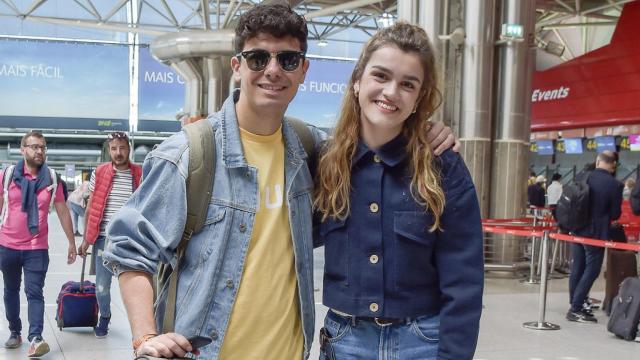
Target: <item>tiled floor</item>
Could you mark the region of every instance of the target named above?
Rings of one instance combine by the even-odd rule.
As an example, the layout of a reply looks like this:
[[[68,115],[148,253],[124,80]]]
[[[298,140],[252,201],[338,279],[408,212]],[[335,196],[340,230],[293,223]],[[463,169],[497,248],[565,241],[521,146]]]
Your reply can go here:
[[[568,306],[567,279],[551,280],[547,302],[546,321],[559,325],[562,329],[555,331],[539,331],[523,328],[522,323],[538,320],[538,286],[521,284],[518,280],[509,279],[487,278],[484,300],[485,308],[482,319],[480,337],[475,360],[617,360],[640,359],[640,343],[628,342],[616,338],[605,330],[607,318],[601,311],[597,311],[598,324],[581,324],[568,322],[564,318]],[[52,216],[50,220],[50,266],[45,288],[45,331],[43,335],[53,350],[44,359],[57,359],[80,360],[131,359],[129,328],[116,281],[113,286],[112,322],[109,336],[105,339],[96,339],[91,329],[66,329],[60,332],[55,323],[55,300],[61,285],[68,280],[79,278],[81,261],[67,267],[65,260],[66,242],[56,217]],[[27,343],[20,348],[13,350],[0,348],[0,360],[26,359]],[[316,301],[321,302],[322,250],[316,250],[315,275],[317,286]],[[9,336],[8,327],[4,314],[4,305],[0,305],[0,345]],[[592,296],[603,299],[603,283],[601,278],[592,292]],[[316,307],[318,329],[327,309],[318,303]],[[26,300],[22,294],[22,316],[25,331],[27,327],[26,314]],[[315,341],[311,359],[318,359],[318,347]]]

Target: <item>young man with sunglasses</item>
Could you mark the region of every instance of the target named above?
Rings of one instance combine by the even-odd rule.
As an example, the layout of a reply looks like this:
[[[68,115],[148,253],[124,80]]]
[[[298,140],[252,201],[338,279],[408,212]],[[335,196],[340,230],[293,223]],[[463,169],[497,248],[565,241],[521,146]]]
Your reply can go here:
[[[105,338],[108,334],[108,326],[111,318],[110,299],[110,291],[112,279],[112,274],[103,264],[102,257],[106,239],[106,229],[113,214],[122,207],[139,185],[142,172],[141,166],[129,162],[130,149],[129,138],[125,132],[112,132],[107,137],[107,143],[111,161],[98,166],[91,176],[89,184],[89,197],[86,208],[84,240],[77,250],[80,256],[86,256],[89,246],[93,245],[92,254],[95,258],[96,276],[96,294],[100,315],[98,324],[94,329],[94,333],[97,338]]]
[[[151,279],[160,261],[176,265],[176,248],[181,240],[186,218],[186,181],[189,157],[186,136],[182,131],[168,139],[149,154],[143,166],[144,181],[131,199],[112,220],[108,233],[110,241],[104,255],[119,278],[121,291],[132,329],[135,354],[162,357],[182,357],[188,352],[198,353],[202,359],[299,359],[308,357],[313,336],[315,308],[313,290],[312,199],[313,179],[305,161],[307,155],[292,126],[283,116],[305,76],[309,63],[305,56],[307,48],[307,28],[305,19],[285,5],[258,5],[241,15],[236,30],[236,55],[231,61],[234,76],[241,86],[226,101],[219,112],[208,117],[215,133],[217,158],[214,184],[205,224],[201,231],[192,235],[180,264],[175,315],[175,332],[160,334],[168,289],[159,289],[155,321],[152,307],[153,295]],[[209,337],[211,343],[197,349],[186,339],[197,335]],[[310,125],[310,130],[318,151],[326,135]]]
[[[67,264],[72,264],[76,258],[75,241],[70,213],[65,201],[62,184],[55,187],[51,172],[46,163],[46,144],[44,136],[38,132],[33,131],[24,135],[21,141],[21,152],[23,157],[11,171],[2,173],[3,185],[5,176],[11,176],[7,189],[3,189],[4,194],[0,199],[0,208],[2,208],[2,226],[0,230],[0,268],[3,274],[4,288],[4,304],[11,337],[4,343],[7,349],[18,349],[22,343],[21,333],[22,327],[20,316],[20,299],[19,290],[24,272],[24,290],[27,298],[29,327],[28,339],[30,343],[27,352],[27,357],[41,357],[50,351],[49,345],[42,338],[44,322],[44,304],[43,289],[49,263],[48,244],[48,217],[52,196],[55,196],[53,204],[69,244],[67,255]]]

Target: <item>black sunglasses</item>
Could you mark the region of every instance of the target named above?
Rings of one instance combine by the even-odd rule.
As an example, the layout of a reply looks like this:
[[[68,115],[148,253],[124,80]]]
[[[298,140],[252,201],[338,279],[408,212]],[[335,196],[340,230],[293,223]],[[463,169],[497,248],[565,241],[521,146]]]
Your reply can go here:
[[[305,57],[305,53],[300,51],[282,51],[274,53],[270,53],[269,51],[261,49],[244,51],[236,55],[240,61],[240,57],[242,57],[246,60],[247,66],[251,71],[257,71],[255,72],[263,71],[267,66],[271,58],[275,57],[279,65],[283,71],[290,72],[294,71],[299,67],[301,62]]]

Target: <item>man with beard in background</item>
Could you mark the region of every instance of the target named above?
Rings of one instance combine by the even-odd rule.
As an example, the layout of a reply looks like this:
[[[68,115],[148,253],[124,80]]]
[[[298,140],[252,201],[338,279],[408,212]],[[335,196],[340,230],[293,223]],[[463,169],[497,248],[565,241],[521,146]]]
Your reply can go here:
[[[22,343],[21,333],[22,327],[20,316],[20,286],[24,272],[24,289],[28,304],[29,333],[27,338],[30,343],[27,353],[28,357],[39,357],[49,352],[50,348],[42,337],[44,322],[44,302],[43,289],[49,263],[48,240],[48,214],[51,208],[55,209],[69,244],[66,263],[72,264],[76,258],[75,242],[71,218],[66,202],[61,181],[54,181],[55,172],[49,169],[46,163],[46,140],[40,132],[32,131],[24,135],[21,141],[21,153],[24,157],[16,165],[8,168],[3,174],[3,195],[0,199],[0,208],[2,208],[2,226],[0,230],[0,268],[2,272],[4,285],[4,304],[11,337],[5,342],[5,349],[18,349]],[[11,178],[5,182],[5,176]]]
[[[134,164],[129,161],[130,148],[128,136],[123,132],[113,132],[108,135],[107,140],[111,162],[105,163],[98,166],[91,176],[89,187],[90,196],[86,207],[84,240],[77,251],[82,257],[86,256],[88,247],[93,244],[93,252],[96,257],[96,294],[99,307],[100,316],[98,324],[94,329],[95,337],[104,339],[108,334],[108,326],[111,318],[110,303],[110,291],[113,274],[104,267],[102,259],[102,253],[105,246],[106,236],[106,229],[113,214],[122,207],[139,185],[142,173],[141,166]]]

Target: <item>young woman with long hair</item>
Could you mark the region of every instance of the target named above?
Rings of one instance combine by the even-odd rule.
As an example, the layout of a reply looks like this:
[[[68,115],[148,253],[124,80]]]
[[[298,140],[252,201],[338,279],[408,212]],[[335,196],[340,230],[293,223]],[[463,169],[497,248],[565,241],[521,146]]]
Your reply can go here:
[[[438,157],[434,156],[426,138],[430,118],[441,102],[434,52],[426,33],[419,27],[400,22],[375,34],[366,45],[354,69],[338,122],[319,162],[314,200],[317,213],[316,245],[325,245],[325,263],[323,303],[329,308],[321,334],[322,359],[472,359],[477,341],[482,303],[483,279],[483,251],[480,213],[474,185],[461,157],[449,149]]]

